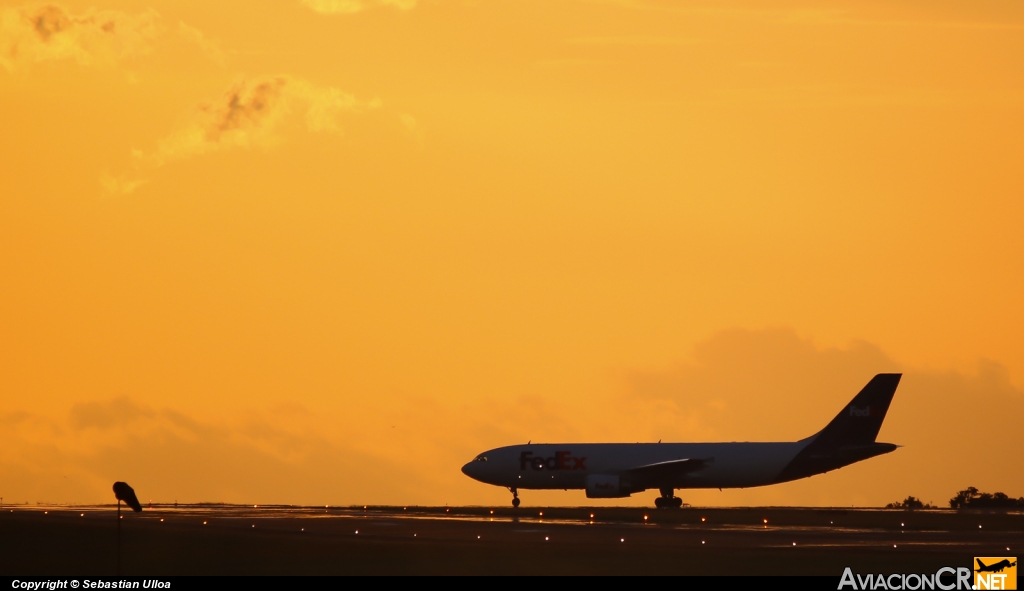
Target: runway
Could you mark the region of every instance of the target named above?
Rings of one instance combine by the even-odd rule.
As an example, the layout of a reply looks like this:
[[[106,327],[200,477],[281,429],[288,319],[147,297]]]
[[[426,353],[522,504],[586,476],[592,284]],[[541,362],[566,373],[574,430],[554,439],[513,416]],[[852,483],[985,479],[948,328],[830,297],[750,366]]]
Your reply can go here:
[[[857,572],[934,572],[942,566],[971,566],[974,556],[1016,556],[1024,540],[1024,513],[795,508],[691,508],[659,510],[630,508],[348,507],[213,505],[147,506],[142,513],[122,513],[121,575],[279,574],[531,574],[840,575],[847,565]],[[114,575],[117,568],[116,515],[113,506],[32,506],[5,507],[0,513],[0,572],[14,575]]]

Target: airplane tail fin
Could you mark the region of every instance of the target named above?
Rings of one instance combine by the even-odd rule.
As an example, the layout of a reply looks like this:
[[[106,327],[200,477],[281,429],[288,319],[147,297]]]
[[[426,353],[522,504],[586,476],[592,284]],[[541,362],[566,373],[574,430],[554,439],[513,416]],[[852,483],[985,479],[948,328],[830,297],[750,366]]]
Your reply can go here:
[[[816,435],[815,442],[817,446],[834,447],[857,445],[868,445],[874,443],[902,374],[877,374],[829,424]]]
[[[981,560],[976,558],[976,560],[979,566],[979,569],[983,569],[987,567]]]

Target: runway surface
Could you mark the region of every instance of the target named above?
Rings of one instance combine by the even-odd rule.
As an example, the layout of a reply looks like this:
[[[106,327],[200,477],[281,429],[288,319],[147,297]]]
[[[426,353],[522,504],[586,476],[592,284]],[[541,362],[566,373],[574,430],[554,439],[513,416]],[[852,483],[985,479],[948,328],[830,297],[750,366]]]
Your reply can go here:
[[[634,508],[336,507],[212,505],[149,506],[141,513],[123,512],[121,523],[121,575],[273,574],[543,574],[840,575],[845,566],[862,573],[933,573],[942,566],[971,566],[974,556],[1015,556],[1024,545],[1024,513],[795,508],[639,509]],[[117,568],[117,517],[113,506],[32,506],[5,506],[0,513],[0,573],[11,575],[114,575]]]

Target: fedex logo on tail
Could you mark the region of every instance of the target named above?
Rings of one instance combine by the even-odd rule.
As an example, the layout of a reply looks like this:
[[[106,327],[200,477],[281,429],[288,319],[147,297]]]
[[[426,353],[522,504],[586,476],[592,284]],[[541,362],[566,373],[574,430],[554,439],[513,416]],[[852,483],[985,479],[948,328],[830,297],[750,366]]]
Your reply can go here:
[[[529,451],[522,451],[520,457],[520,469],[524,470],[529,466],[536,470],[546,469],[551,470],[586,470],[586,457],[580,457],[572,456],[570,451],[556,451],[554,456],[547,457],[535,456]]]
[[[872,416],[872,410],[870,406],[867,406],[861,409],[851,405],[849,408],[849,416],[854,417],[868,417]]]

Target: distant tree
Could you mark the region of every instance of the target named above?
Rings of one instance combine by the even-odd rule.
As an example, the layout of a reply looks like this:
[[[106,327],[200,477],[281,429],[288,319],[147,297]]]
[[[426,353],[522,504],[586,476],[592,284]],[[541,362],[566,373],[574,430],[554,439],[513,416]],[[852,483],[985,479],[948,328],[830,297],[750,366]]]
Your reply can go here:
[[[979,492],[977,488],[973,487],[967,487],[969,488],[959,491],[949,502],[951,508],[956,509],[966,508],[972,498],[977,498]]]
[[[1013,498],[1001,492],[997,492],[993,494],[980,492],[976,487],[970,487],[960,491],[949,502],[952,509],[962,509],[975,508],[986,509],[995,508],[999,509],[1006,508],[1024,508],[1024,497],[1018,498]]]
[[[891,503],[887,504],[885,508],[892,509],[902,509],[911,510],[918,509],[933,508],[932,506],[924,503],[915,497],[909,496],[902,502]]]

